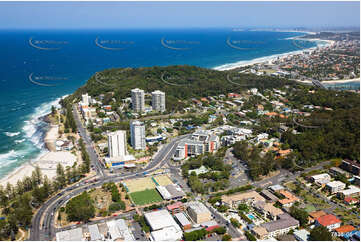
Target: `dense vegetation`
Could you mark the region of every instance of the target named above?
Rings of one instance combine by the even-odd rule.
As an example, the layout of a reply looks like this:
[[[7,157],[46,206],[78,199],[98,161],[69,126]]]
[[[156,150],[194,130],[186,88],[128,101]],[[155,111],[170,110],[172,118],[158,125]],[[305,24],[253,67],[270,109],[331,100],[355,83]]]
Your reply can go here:
[[[223,161],[224,153],[225,149],[220,149],[217,153],[213,154],[208,153],[189,160],[182,165],[182,173],[184,177],[188,178],[188,183],[193,192],[204,194],[202,193],[214,192],[219,190],[223,190],[227,188],[229,184],[229,179],[231,167],[230,165],[225,165]],[[209,170],[207,173],[196,175],[196,173],[192,171],[189,175],[189,170],[196,169],[204,165]]]
[[[65,211],[67,215],[67,219],[70,221],[81,221],[85,222],[89,221],[89,219],[95,216],[95,208],[93,202],[88,193],[84,191],[82,194],[77,196],[73,198],[67,203]]]
[[[166,92],[166,104],[168,111],[183,109],[183,104],[177,100],[180,100],[223,94],[231,92],[238,92],[242,89],[256,87],[263,89],[283,86],[284,84],[294,85],[293,82],[278,78],[263,76],[259,76],[244,74],[238,74],[233,71],[220,71],[192,66],[183,65],[185,66],[152,67],[138,68],[120,68],[105,70],[92,76],[85,85],[80,88],[72,95],[68,99],[80,98],[82,94],[87,93],[92,96],[96,96],[110,92],[113,92],[117,101],[130,96],[130,90],[134,88],[139,88],[149,92],[156,90],[160,90]],[[233,82],[227,81],[227,75],[236,76]],[[105,96],[103,103],[111,102],[112,97]]]
[[[306,90],[300,89],[294,95],[290,97],[290,102],[308,104],[332,108],[330,111],[321,111],[313,112],[311,120],[317,121],[318,128],[308,128],[296,127],[302,133],[296,135],[289,132],[283,133],[281,141],[285,142],[293,149],[298,152],[298,159],[306,162],[333,158],[338,157],[359,160],[360,154],[360,98],[358,94],[347,92],[340,92],[325,90],[318,90],[313,95]]]

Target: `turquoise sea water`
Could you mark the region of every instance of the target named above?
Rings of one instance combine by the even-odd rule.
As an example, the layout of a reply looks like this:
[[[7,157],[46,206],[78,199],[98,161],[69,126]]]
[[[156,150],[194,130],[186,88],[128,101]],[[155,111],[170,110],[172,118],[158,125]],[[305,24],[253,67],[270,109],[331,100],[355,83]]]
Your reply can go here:
[[[96,72],[107,68],[120,67],[164,66],[169,65],[185,64],[213,68],[227,64],[295,51],[316,46],[315,42],[289,40],[288,38],[301,35],[301,33],[246,31],[239,32],[228,29],[188,29],[183,30],[134,30],[50,31],[0,31],[0,45],[1,51],[0,66],[0,178],[4,176],[28,160],[34,159],[44,152],[43,137],[47,127],[41,118],[61,96],[72,93],[77,88],[85,83],[88,78]]]

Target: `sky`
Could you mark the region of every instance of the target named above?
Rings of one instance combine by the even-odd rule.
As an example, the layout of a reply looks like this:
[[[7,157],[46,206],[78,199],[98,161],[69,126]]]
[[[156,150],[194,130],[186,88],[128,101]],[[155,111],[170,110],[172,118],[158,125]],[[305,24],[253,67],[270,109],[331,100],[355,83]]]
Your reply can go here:
[[[226,27],[309,27],[325,28],[340,27],[358,27],[360,22],[360,2],[355,2],[0,2],[0,29],[100,29],[153,28],[206,28],[213,27],[217,28]]]

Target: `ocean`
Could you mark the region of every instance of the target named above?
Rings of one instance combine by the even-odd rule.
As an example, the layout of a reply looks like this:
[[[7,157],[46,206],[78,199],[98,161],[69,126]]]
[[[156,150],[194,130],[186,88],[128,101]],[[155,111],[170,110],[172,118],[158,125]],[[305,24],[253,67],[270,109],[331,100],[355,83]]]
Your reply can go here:
[[[117,67],[136,67],[161,66],[187,64],[210,68],[226,69],[251,60],[297,51],[317,46],[317,42],[294,40],[288,38],[299,36],[303,33],[254,31],[234,31],[230,29],[199,29],[158,30],[81,30],[61,31],[43,30],[39,31],[19,30],[0,30],[1,59],[0,63],[0,179],[26,162],[35,159],[46,151],[42,140],[48,127],[40,118],[50,111],[51,106],[56,104],[62,96],[70,94],[83,84],[97,71]]]

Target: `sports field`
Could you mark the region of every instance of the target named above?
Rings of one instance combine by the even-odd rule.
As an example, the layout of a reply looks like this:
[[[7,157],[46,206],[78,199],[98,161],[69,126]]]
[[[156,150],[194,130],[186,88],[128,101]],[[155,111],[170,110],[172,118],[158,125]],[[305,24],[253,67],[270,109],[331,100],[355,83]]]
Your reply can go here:
[[[134,204],[138,205],[142,205],[154,203],[163,201],[162,197],[160,195],[156,189],[146,189],[148,190],[139,191],[131,193],[129,195]]]
[[[141,191],[148,189],[155,189],[156,185],[152,180],[151,177],[143,177],[145,178],[141,178],[126,180],[124,183],[127,188],[129,193],[133,193]]]
[[[173,184],[173,183],[167,175],[157,175],[159,176],[155,176],[154,179],[160,186],[166,186],[172,184]]]

